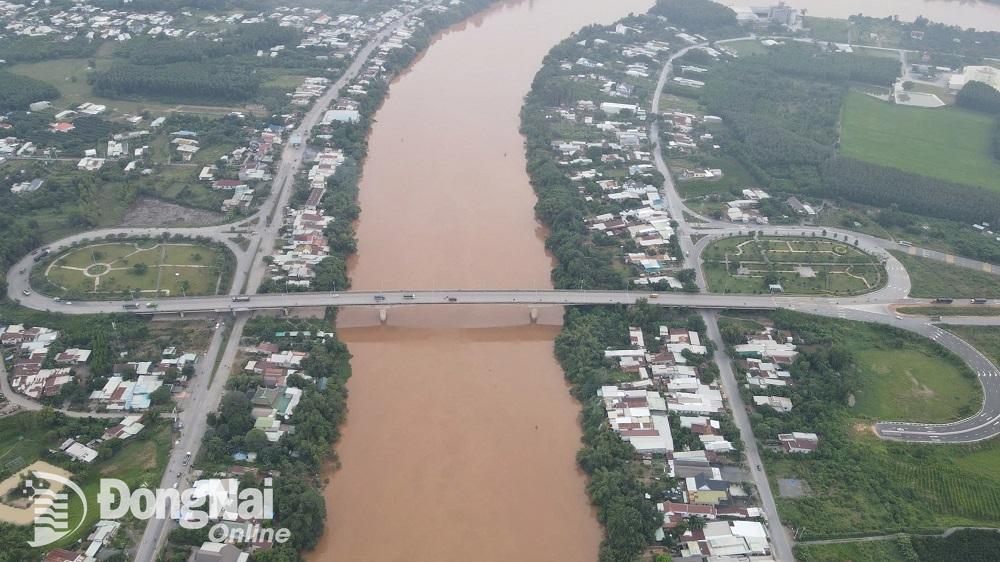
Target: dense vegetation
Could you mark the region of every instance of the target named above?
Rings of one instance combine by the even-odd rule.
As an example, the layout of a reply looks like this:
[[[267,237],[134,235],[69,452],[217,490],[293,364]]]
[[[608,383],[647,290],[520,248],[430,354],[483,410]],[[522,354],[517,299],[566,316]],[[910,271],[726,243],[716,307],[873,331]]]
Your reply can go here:
[[[972,110],[995,114],[1000,112],[1000,93],[991,86],[981,82],[975,81],[968,81],[958,93],[955,100],[957,105]]]
[[[261,63],[253,55],[259,50],[267,50],[274,46],[289,44],[297,39],[298,31],[273,24],[257,24],[243,27],[221,41],[160,39],[141,39],[128,42],[115,53],[123,62],[116,62],[109,70],[97,73],[92,77],[95,94],[110,97],[143,96],[169,100],[240,101],[252,98],[257,92],[263,79],[254,69]]]
[[[0,71],[0,111],[27,110],[30,103],[43,100],[52,100],[59,97],[59,91],[51,85],[38,80],[4,71]]]
[[[991,222],[1000,217],[1000,192],[947,182],[849,158],[835,157],[822,164],[821,171],[823,177],[822,191],[816,193],[880,207],[889,207],[895,205],[900,211],[969,223],[984,221]]]
[[[655,6],[650,10],[651,14],[665,16],[672,24],[689,30],[694,33],[719,35],[726,32],[735,33],[739,32],[735,12],[728,7],[721,4],[705,0],[658,0]]]
[[[1000,534],[994,531],[976,530],[960,530],[946,537],[928,536],[904,536],[885,540],[821,545],[800,545],[795,548],[796,559],[802,562],[842,562],[847,559],[856,562],[985,562],[995,560],[996,554],[1000,549]]]
[[[0,56],[10,64],[35,62],[45,60],[63,58],[76,58],[92,56],[100,45],[98,41],[91,41],[83,37],[78,37],[68,41],[55,40],[51,37],[24,37],[15,36],[6,38],[0,38]]]

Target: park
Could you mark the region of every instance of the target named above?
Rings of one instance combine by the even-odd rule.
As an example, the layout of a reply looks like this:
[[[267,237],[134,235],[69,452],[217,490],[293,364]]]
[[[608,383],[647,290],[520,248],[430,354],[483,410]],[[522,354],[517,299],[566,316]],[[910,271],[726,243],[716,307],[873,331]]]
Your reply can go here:
[[[151,298],[156,297],[214,295],[228,290],[232,258],[228,251],[220,246],[188,241],[167,242],[159,240],[134,240],[94,243],[72,249],[37,267],[33,275],[33,285],[41,292],[68,299],[89,300],[124,298]]]
[[[722,293],[780,293],[843,296],[864,294],[884,286],[887,276],[884,267],[878,258],[866,253],[847,243],[825,238],[801,237],[766,237],[732,236],[713,242],[704,251],[703,258],[706,278],[712,291]]]

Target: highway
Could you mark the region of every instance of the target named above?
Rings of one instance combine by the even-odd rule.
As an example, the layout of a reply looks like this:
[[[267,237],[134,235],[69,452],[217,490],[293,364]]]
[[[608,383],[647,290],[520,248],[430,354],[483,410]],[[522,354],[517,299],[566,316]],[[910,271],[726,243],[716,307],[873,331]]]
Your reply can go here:
[[[234,252],[236,263],[230,294],[255,293],[261,284],[266,267],[262,259],[271,252],[283,221],[282,215],[294,189],[294,176],[300,170],[306,147],[304,142],[301,146],[286,146],[277,169],[271,192],[256,214],[239,225],[222,225],[201,229],[168,229],[173,233],[207,237],[225,244]],[[244,327],[250,314],[237,314],[232,326],[228,328],[221,320],[217,325],[207,352],[202,360],[179,419],[183,428],[179,439],[172,449],[160,486],[163,490],[177,485],[181,490],[191,485],[191,462],[198,454],[207,426],[207,414],[218,409],[224,392],[228,375],[232,372]],[[410,18],[440,0],[432,0],[414,8],[376,34],[357,54],[345,72],[308,110],[294,133],[306,140],[332,101],[338,97],[341,90],[358,75],[376,48]],[[102,308],[98,303],[62,304],[34,294],[25,297],[22,290],[27,289],[31,262],[23,259],[10,270],[16,278],[9,281],[8,292],[17,296],[23,305],[36,308],[41,304],[71,314]],[[134,560],[144,562],[155,560],[174,523],[171,519],[151,518],[137,544]],[[251,243],[245,252],[230,239],[242,231],[251,238]],[[183,299],[163,299],[164,308],[184,308]],[[229,296],[214,298],[221,301],[223,310],[233,303]],[[112,306],[104,305],[105,311],[124,311],[120,302]],[[95,236],[94,232],[79,236]]]

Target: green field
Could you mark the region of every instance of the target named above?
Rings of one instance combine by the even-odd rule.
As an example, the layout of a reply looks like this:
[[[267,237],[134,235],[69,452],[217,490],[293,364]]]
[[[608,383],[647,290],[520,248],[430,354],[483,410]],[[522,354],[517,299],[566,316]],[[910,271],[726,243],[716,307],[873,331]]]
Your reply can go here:
[[[895,251],[890,251],[904,265],[910,277],[912,285],[910,296],[920,298],[950,297],[955,298],[1000,298],[1000,275],[969,269]]]
[[[856,353],[859,364],[870,374],[855,394],[856,402],[852,410],[855,414],[878,420],[901,420],[934,423],[950,421],[972,414],[979,408],[981,397],[979,385],[974,378],[960,376],[964,368],[954,361],[934,355],[915,346],[909,349],[867,349]]]
[[[895,311],[901,314],[931,316],[995,316],[1000,315],[1000,307],[990,306],[960,306],[942,305],[940,306],[915,306],[897,307]]]
[[[979,407],[982,393],[971,372],[954,356],[929,339],[887,326],[812,316],[785,311],[738,315],[790,331],[801,339],[801,357],[790,369],[796,384],[780,391],[796,403],[788,414],[752,413],[751,417],[773,489],[777,490],[777,479],[793,478],[806,480],[809,490],[803,497],[776,497],[783,523],[797,533],[800,541],[906,532],[935,534],[951,526],[1000,527],[1000,475],[995,468],[1000,462],[1000,439],[971,445],[919,445],[882,440],[872,432],[873,417],[881,415],[938,421]],[[774,451],[771,445],[779,432],[814,431],[821,437],[817,454],[789,455]],[[994,329],[989,342],[994,355],[1000,352],[1000,328]],[[739,331],[757,330],[754,325],[744,322]],[[719,324],[725,335],[733,327]]]
[[[989,116],[954,107],[935,109],[923,109],[893,105],[852,91],[847,98],[842,117],[841,151],[844,155],[866,161],[948,181],[994,189],[998,189],[996,178],[1000,177],[1000,163],[991,154],[994,119]]]
[[[798,294],[852,295],[869,292],[883,286],[886,278],[885,270],[876,258],[845,243],[824,238],[776,237],[764,237],[753,239],[744,236],[725,238],[711,243],[703,253],[704,268],[709,287],[713,292],[730,293],[766,293],[770,284],[781,284],[785,293]]]
[[[163,243],[151,240],[98,243],[71,250],[53,260],[40,272],[44,281],[44,292],[72,299],[100,299],[130,297],[134,290],[137,298],[160,296],[195,295],[211,295],[228,289],[229,253],[215,246],[192,243]]]
[[[884,540],[838,544],[814,545],[797,545],[794,551],[797,562],[910,562],[916,560],[911,556],[907,556],[906,543],[901,544],[896,538]]]

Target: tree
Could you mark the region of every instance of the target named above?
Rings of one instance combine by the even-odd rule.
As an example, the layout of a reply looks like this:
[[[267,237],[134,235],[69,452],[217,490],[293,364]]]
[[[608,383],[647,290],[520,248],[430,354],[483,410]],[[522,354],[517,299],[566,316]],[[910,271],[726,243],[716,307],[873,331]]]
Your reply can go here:
[[[150,403],[155,406],[165,404],[169,402],[171,397],[170,388],[166,385],[162,385],[150,394]]]
[[[260,429],[254,428],[247,433],[244,439],[244,444],[248,451],[258,453],[268,445],[269,441],[264,431]]]
[[[142,262],[138,262],[133,265],[132,269],[134,274],[138,276],[142,276],[148,272],[148,265]]]

